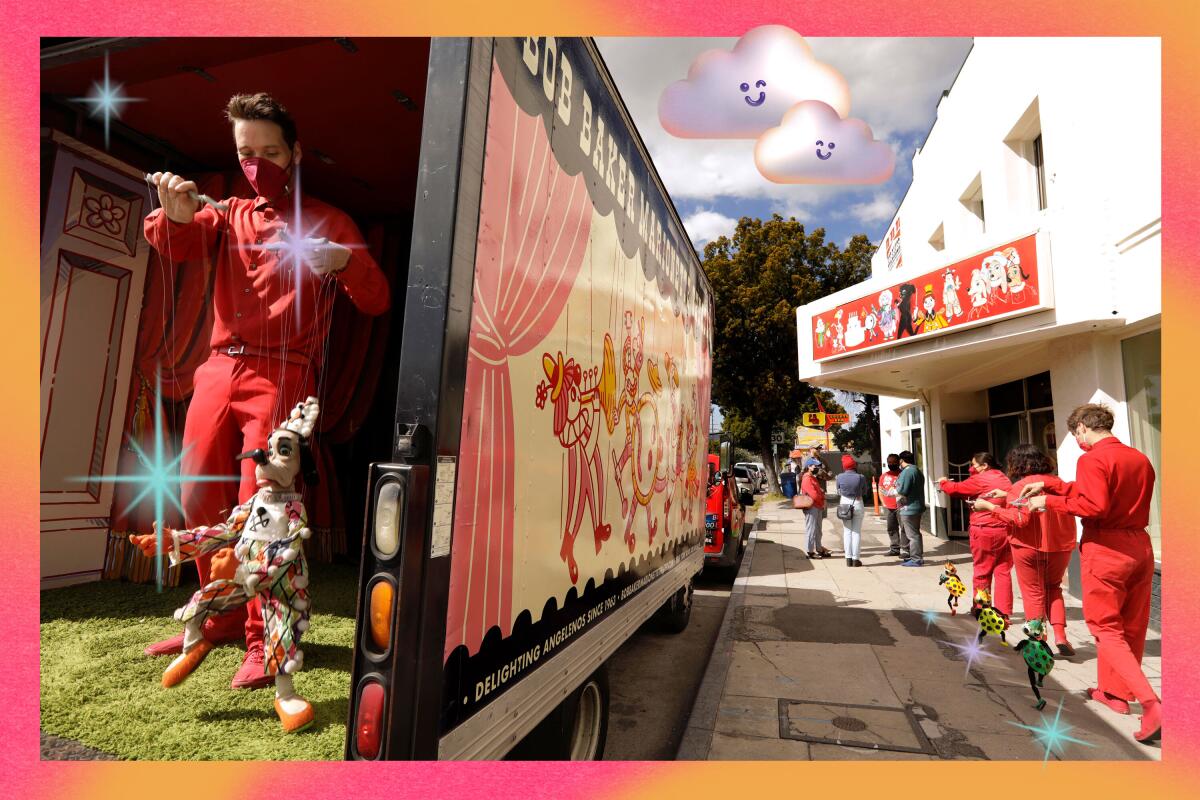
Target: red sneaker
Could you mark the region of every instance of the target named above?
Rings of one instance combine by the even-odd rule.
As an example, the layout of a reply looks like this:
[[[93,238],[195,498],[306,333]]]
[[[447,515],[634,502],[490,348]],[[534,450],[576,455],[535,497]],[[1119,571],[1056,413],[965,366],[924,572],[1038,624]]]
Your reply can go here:
[[[1116,713],[1126,715],[1130,713],[1130,708],[1128,702],[1120,698],[1115,697],[1101,691],[1097,688],[1090,688],[1085,691],[1086,699],[1101,703]]]
[[[1141,717],[1141,727],[1134,737],[1140,743],[1147,744],[1157,741],[1161,736],[1162,719],[1161,702],[1156,701],[1143,706],[1143,713]]]
[[[260,644],[248,648],[244,656],[242,664],[233,679],[231,684],[232,688],[254,689],[268,687],[274,685],[274,676],[266,674],[264,667],[264,656],[262,645]]]
[[[182,654],[184,635],[181,633],[173,637],[151,644],[144,649],[144,654],[148,656],[171,655]],[[214,626],[207,623],[202,626],[202,634],[207,641],[216,646],[242,641],[244,636],[244,630],[240,627],[230,633],[218,633]]]

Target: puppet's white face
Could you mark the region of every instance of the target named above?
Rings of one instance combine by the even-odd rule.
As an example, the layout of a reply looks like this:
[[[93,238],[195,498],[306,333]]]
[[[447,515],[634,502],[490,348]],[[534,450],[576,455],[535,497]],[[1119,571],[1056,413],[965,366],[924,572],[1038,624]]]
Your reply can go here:
[[[256,466],[255,473],[257,484],[260,488],[270,488],[277,491],[287,491],[294,487],[296,477],[301,470],[300,438],[296,433],[286,430],[275,430],[268,439],[267,463]]]
[[[930,295],[925,298],[923,306],[926,312],[931,315],[933,314],[936,302],[933,296]]]

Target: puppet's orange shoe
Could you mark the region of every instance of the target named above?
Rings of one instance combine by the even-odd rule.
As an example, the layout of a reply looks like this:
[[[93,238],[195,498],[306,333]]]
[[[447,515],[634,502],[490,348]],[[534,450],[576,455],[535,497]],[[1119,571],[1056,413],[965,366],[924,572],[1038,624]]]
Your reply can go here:
[[[162,682],[163,687],[170,688],[179,684],[195,670],[213,648],[213,644],[206,639],[201,639],[195,647],[175,658],[163,673]]]
[[[280,719],[285,733],[293,733],[301,731],[307,728],[314,722],[314,712],[312,706],[308,701],[298,695],[293,695],[286,700],[286,704],[295,710],[289,711],[285,706],[285,701],[278,697],[275,698],[275,710]]]

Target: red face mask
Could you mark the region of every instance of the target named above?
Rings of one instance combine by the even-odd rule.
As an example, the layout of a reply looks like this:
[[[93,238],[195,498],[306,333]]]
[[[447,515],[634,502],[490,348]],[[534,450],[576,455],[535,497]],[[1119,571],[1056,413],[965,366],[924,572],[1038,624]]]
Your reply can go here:
[[[257,194],[270,200],[276,200],[283,195],[290,177],[290,164],[288,169],[282,168],[268,159],[259,157],[241,159],[240,163],[245,176]]]
[[[973,476],[978,474],[979,470],[974,465],[970,465],[968,469],[968,473]]]
[[[1093,449],[1093,445],[1086,442],[1080,439],[1076,439],[1077,444],[1081,450],[1085,453]]]

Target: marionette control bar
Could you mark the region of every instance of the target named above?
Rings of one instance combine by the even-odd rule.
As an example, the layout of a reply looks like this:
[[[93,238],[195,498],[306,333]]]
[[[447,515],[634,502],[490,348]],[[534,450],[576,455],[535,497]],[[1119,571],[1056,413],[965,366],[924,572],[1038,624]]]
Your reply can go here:
[[[201,194],[194,191],[187,192],[191,198],[202,204],[210,205],[215,209],[219,211],[228,211],[228,205],[220,202],[205,194]],[[145,179],[147,183],[153,186],[153,180],[151,174],[146,174]]]

